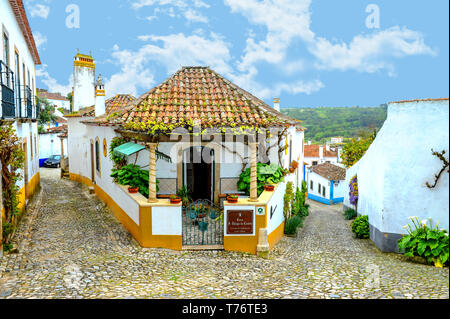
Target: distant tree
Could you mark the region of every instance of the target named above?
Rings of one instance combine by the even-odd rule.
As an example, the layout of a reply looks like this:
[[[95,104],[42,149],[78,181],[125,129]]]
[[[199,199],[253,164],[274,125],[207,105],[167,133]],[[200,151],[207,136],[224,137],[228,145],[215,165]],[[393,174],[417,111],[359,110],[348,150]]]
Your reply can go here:
[[[342,152],[341,156],[343,164],[347,167],[350,167],[357,163],[364,155],[372,143],[375,139],[377,134],[376,130],[372,131],[364,131],[360,132],[360,136],[358,138],[354,138],[348,143],[344,146]]]
[[[38,119],[39,125],[43,126],[49,122],[54,123],[56,122],[57,118],[54,114],[55,110],[54,106],[52,106],[50,102],[45,98],[42,98],[38,97],[37,99],[37,103],[39,110],[39,115]]]
[[[72,112],[73,100],[73,96],[71,91],[70,93],[68,93],[66,97],[70,102],[70,107],[69,111]]]

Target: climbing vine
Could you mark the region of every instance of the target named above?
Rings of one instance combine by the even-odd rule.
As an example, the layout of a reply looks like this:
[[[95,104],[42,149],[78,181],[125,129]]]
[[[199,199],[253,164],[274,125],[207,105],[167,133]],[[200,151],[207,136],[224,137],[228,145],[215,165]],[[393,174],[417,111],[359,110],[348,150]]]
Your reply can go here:
[[[5,250],[10,249],[10,240],[15,229],[18,216],[20,215],[19,204],[19,188],[16,183],[23,177],[20,172],[24,167],[24,163],[25,155],[23,150],[21,141],[17,135],[11,122],[0,122],[0,159],[1,165],[2,193],[4,212],[4,218],[2,223],[2,229],[3,235],[1,239]]]
[[[427,182],[426,181],[426,186],[431,189],[436,187],[438,181],[443,172],[444,172],[446,168],[448,173],[449,172],[449,168],[448,170],[449,165],[449,161],[444,156],[446,152],[444,149],[442,152],[437,152],[432,149],[432,154],[437,157],[443,162],[443,166],[437,175],[436,173],[435,176],[435,180],[433,185],[431,185]]]
[[[355,210],[357,210],[358,202],[358,198],[359,194],[358,189],[358,182],[357,175],[354,175],[349,184],[350,192],[349,191],[350,199],[350,204],[354,205],[355,206]]]

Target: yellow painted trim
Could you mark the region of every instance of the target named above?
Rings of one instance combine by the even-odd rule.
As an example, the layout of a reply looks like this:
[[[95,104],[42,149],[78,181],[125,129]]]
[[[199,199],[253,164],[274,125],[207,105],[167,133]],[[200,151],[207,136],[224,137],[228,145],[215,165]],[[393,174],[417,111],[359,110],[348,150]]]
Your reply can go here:
[[[93,187],[94,185],[91,179],[88,178],[77,174],[71,173],[69,173],[69,177],[71,181],[72,180],[83,184],[89,187]]]
[[[142,240],[141,245],[147,248],[163,248],[177,250],[182,250],[182,235],[152,235],[152,207],[144,207],[140,206],[139,211],[140,218],[141,240]]]
[[[265,209],[266,213],[265,215],[256,215],[258,207],[257,205],[255,208],[255,234],[252,236],[224,236],[224,250],[241,252],[253,254],[257,254],[257,250],[259,232],[260,228],[266,228],[267,222],[267,208]]]
[[[89,186],[93,186],[96,194],[112,211],[114,215],[134,237],[143,248],[163,248],[177,250],[182,250],[182,235],[177,236],[167,235],[152,235],[152,208],[148,202],[138,202],[139,208],[139,225],[137,225],[119,205],[105,192],[97,185],[93,185],[89,179],[83,176],[76,174],[70,173],[70,179],[77,182],[82,183]],[[177,205],[170,205],[169,200],[161,200],[154,205],[159,206],[179,206]]]
[[[268,235],[268,241],[270,249],[272,248],[283,238],[284,234],[284,230],[285,222],[283,221],[277,228]]]
[[[74,61],[74,66],[85,67],[91,68],[95,69],[95,63],[91,62],[78,61]]]

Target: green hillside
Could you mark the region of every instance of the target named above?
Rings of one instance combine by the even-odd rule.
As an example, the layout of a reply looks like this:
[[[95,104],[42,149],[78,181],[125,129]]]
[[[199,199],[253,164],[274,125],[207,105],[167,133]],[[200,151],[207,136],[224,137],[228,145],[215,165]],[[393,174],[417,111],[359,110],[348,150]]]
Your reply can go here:
[[[359,131],[374,128],[380,129],[387,117],[387,105],[382,105],[378,107],[330,107],[308,108],[290,108],[282,109],[282,113],[302,121],[302,125],[307,128],[305,135],[305,141],[311,140],[314,143],[323,143],[331,137],[342,136],[346,138],[350,138],[356,136]]]

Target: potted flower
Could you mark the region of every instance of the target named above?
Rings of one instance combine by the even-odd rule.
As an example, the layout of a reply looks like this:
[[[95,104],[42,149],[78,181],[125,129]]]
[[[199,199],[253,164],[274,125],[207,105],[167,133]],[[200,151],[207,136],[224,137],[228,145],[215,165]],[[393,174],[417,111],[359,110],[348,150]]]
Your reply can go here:
[[[129,193],[138,193],[139,189],[138,187],[131,186],[129,187],[128,188]]]
[[[181,197],[180,197],[176,195],[171,195],[170,198],[170,203],[173,204],[177,204],[181,203],[182,200]]]
[[[272,192],[274,191],[275,185],[271,184],[265,184],[264,187],[265,191]]]
[[[228,195],[227,197],[227,201],[231,203],[237,203],[239,195],[238,195],[232,194],[234,195]]]

